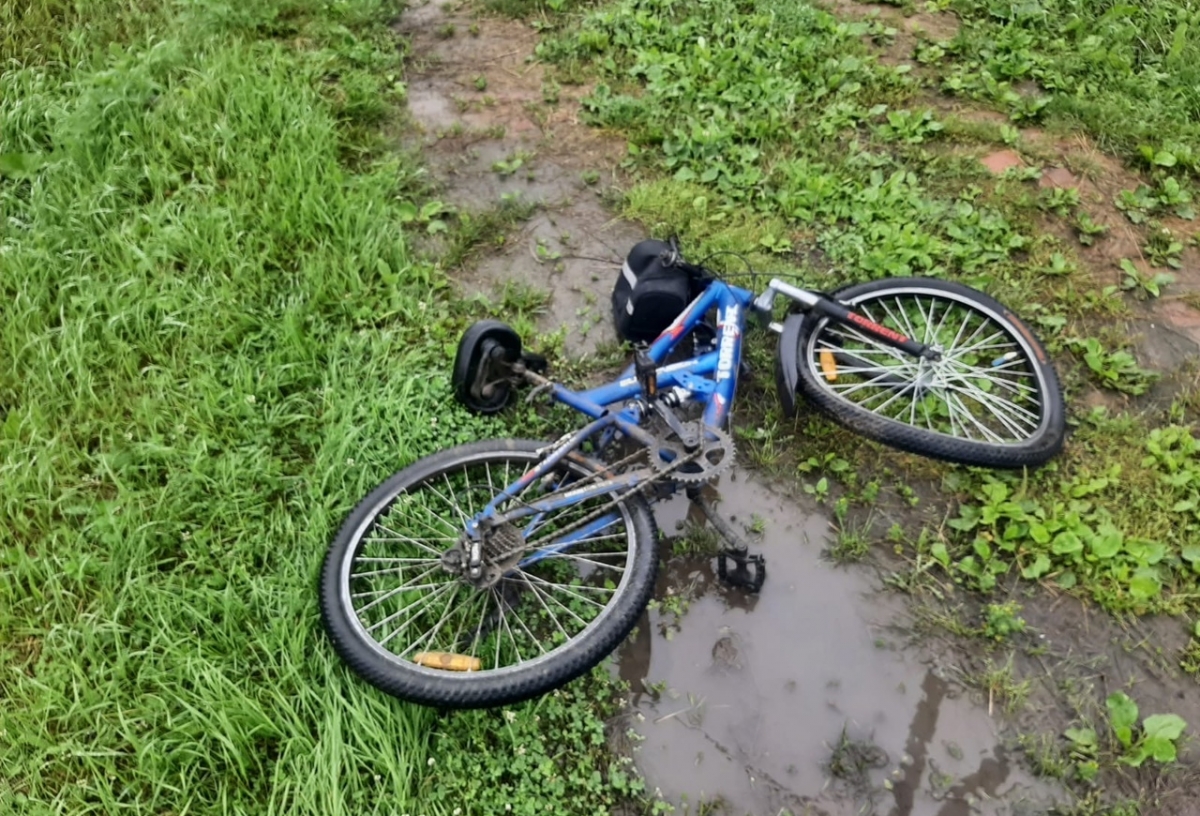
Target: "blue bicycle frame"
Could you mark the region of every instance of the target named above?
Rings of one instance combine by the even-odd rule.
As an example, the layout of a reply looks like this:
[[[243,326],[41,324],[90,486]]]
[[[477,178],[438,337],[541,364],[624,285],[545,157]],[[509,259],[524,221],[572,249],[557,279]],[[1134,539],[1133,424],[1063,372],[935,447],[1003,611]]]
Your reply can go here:
[[[680,389],[687,401],[704,403],[703,428],[723,430],[735,395],[747,312],[754,298],[753,292],[713,280],[651,345],[646,353],[657,366],[656,377],[658,390]],[[496,509],[551,472],[567,456],[595,434],[601,434],[602,445],[619,433],[648,446],[653,437],[640,426],[641,412],[630,403],[644,396],[632,364],[614,382],[579,393],[555,382],[548,385],[551,397],[592,418],[593,422],[558,443],[552,453],[493,498],[483,510],[465,523],[466,533],[475,539],[484,520],[493,525],[527,519],[524,534],[529,537],[548,513],[615,491],[633,489],[656,474],[641,468],[543,499],[530,501],[501,514]],[[714,306],[717,311],[716,349],[670,365],[662,365],[677,345],[695,329]],[[615,509],[524,558],[518,566],[524,567],[586,539],[620,519]]]

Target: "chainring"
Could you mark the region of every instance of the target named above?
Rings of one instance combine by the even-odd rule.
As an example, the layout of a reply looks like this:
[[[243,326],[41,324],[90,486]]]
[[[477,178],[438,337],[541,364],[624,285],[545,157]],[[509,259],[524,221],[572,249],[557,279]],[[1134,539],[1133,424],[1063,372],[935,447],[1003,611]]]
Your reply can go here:
[[[733,438],[724,430],[704,428],[699,421],[684,423],[685,430],[704,439],[701,447],[688,451],[677,433],[669,429],[655,435],[654,443],[649,449],[651,465],[662,474],[679,483],[688,484],[705,483],[723,474],[733,466],[736,452]]]

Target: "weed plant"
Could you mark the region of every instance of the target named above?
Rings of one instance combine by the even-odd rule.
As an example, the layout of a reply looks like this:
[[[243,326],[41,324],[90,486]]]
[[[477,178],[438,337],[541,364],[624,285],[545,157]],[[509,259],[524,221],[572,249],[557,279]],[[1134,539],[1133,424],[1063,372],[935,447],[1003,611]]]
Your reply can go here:
[[[1017,120],[1059,117],[1082,126],[1104,147],[1157,167],[1178,169],[1194,175],[1200,171],[1200,8],[1185,0],[1144,0],[1117,4],[1089,2],[1085,0],[1041,0],[1035,3],[997,3],[980,0],[951,0],[946,4],[961,20],[960,34],[945,44],[943,90],[1000,104]]]
[[[916,274],[953,278],[984,288],[1032,322],[1054,354],[1071,399],[1088,387],[1141,396],[1160,376],[1141,367],[1124,332],[1089,328],[1129,313],[1121,285],[1098,285],[1079,261],[1078,248],[1104,236],[1075,188],[1036,191],[1037,172],[992,177],[947,139],[954,134],[930,107],[927,85],[1004,108],[1018,124],[1053,117],[1080,127],[1146,175],[1148,183],[1116,200],[1133,225],[1154,229],[1154,216],[1192,217],[1190,186],[1197,152],[1197,25],[1187,3],[1091,4],[1067,0],[1012,5],[954,0],[937,5],[959,16],[959,35],[947,42],[918,44],[919,73],[909,62],[882,61],[869,42],[891,36],[880,17],[845,21],[814,4],[753,0],[712,0],[703,16],[673,0],[622,0],[581,17],[576,29],[543,43],[541,57],[559,65],[589,64],[599,80],[583,104],[589,121],[628,135],[630,168],[640,179],[626,197],[626,212],[661,233],[677,231],[701,253],[718,250],[749,251],[760,267],[790,271],[825,291],[857,280]],[[1084,592],[1112,610],[1179,610],[1196,605],[1197,554],[1192,541],[1194,453],[1185,427],[1151,430],[1153,422],[1101,415],[1084,420],[1062,459],[1037,474],[1000,474],[924,465],[921,473],[941,481],[944,499],[960,508],[946,531],[919,536],[917,548],[966,585],[988,591],[1006,574]],[[806,419],[791,437],[770,411],[752,419],[755,456],[778,471],[784,461],[817,462],[830,451]],[[824,499],[837,481],[847,483],[835,500],[869,504],[852,481],[822,466],[808,489]],[[1152,263],[1177,264],[1183,245],[1159,228],[1145,238]],[[1124,268],[1129,295],[1153,299],[1171,282],[1168,274],[1130,276]],[[1021,142],[1017,127],[972,130],[972,138],[1003,145]],[[848,471],[870,474],[875,448],[865,446]],[[795,447],[790,461],[778,451]]]

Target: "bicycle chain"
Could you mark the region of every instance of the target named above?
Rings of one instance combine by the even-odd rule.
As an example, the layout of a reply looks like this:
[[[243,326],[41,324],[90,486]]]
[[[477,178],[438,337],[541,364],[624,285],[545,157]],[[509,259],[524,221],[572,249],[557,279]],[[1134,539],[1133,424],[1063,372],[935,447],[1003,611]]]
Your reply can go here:
[[[653,468],[657,474],[611,499],[609,503],[597,508],[580,519],[561,530],[555,531],[558,536],[569,534],[599,518],[624,501],[648,491],[672,473],[703,455],[703,449],[698,449],[688,455],[678,457],[660,470]],[[649,449],[643,448],[608,468],[623,465],[639,457]],[[589,475],[588,479],[595,478],[603,473],[599,471]]]
[[[624,492],[613,496],[609,502],[599,507],[562,529],[554,531],[556,536],[564,536],[584,527],[627,500],[647,492],[680,469],[702,458],[711,447],[707,445],[677,456],[671,462],[655,461],[662,444],[656,447],[640,448],[628,456],[612,464],[601,463],[601,468],[570,486],[573,491],[616,471],[640,458],[649,451],[652,466],[647,470],[655,474]],[[674,479],[682,483],[693,483],[706,481],[732,465],[734,449],[732,439],[724,431],[715,431],[724,452],[722,459],[715,465],[704,465],[699,473],[675,474]],[[664,441],[656,436],[658,442]]]

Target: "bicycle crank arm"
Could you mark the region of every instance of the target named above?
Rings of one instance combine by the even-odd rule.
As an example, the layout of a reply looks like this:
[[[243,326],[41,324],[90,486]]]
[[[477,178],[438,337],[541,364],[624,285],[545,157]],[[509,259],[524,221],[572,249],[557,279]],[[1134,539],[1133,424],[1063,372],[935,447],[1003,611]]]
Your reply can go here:
[[[751,593],[758,593],[764,584],[766,576],[765,558],[760,554],[750,554],[747,543],[733,526],[717,513],[716,509],[699,488],[693,488],[688,491],[688,498],[699,506],[714,528],[725,541],[726,545],[717,555],[718,577],[725,583]]]

